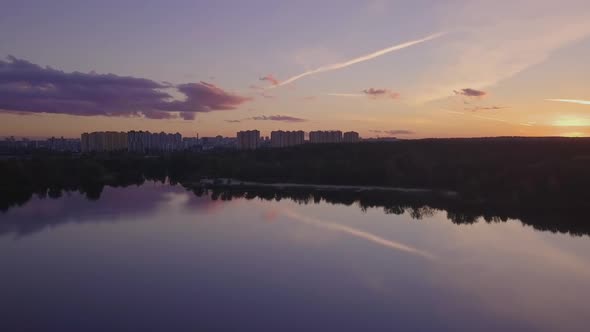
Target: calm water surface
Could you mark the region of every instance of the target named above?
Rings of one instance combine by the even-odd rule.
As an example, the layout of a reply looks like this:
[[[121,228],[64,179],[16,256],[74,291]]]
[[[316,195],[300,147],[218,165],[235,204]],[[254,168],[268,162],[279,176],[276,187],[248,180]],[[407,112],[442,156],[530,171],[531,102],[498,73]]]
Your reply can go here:
[[[196,196],[180,187],[147,183],[140,187],[106,188],[98,201],[90,201],[78,194],[66,194],[58,199],[33,199],[23,206],[0,213],[0,331],[364,331],[588,331],[590,310],[590,237],[538,231],[515,220],[497,223],[480,222],[470,225],[456,225],[449,221],[445,211],[430,211],[419,221],[407,214],[393,215],[376,208],[364,211],[357,206],[335,205],[325,203],[301,205],[289,200],[272,201],[237,199],[225,201]]]

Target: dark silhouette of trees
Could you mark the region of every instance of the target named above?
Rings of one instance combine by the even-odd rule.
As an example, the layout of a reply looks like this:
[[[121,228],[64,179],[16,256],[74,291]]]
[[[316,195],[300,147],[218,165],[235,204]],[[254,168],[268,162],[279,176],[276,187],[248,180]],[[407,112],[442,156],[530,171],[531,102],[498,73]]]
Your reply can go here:
[[[147,156],[122,153],[98,153],[82,155],[54,154],[45,153],[14,159],[0,160],[0,210],[23,204],[33,196],[57,198],[65,191],[77,191],[92,199],[98,199],[104,186],[120,186],[139,185],[147,181],[156,181],[182,185],[198,193],[205,190],[198,185],[201,178],[232,178],[244,181],[347,185],[365,185],[450,190],[459,193],[460,198],[426,201],[421,197],[409,199],[387,192],[372,196],[367,192],[296,193],[291,190],[284,194],[250,190],[240,193],[246,199],[257,197],[279,199],[286,197],[305,203],[321,200],[350,205],[358,202],[363,209],[373,206],[384,207],[387,213],[399,214],[409,210],[417,219],[429,212],[424,207],[446,210],[454,221],[460,223],[475,222],[480,216],[489,222],[517,218],[548,230],[587,233],[588,223],[582,212],[590,206],[590,139],[574,138],[508,138],[481,139],[430,139],[375,143],[304,145],[281,149],[266,149],[250,151],[215,151],[208,153],[181,152],[172,154]],[[213,196],[219,199],[232,199],[222,193],[230,189],[235,192],[236,188],[224,188],[224,181],[218,180],[219,192]],[[574,215],[557,222],[554,215]]]

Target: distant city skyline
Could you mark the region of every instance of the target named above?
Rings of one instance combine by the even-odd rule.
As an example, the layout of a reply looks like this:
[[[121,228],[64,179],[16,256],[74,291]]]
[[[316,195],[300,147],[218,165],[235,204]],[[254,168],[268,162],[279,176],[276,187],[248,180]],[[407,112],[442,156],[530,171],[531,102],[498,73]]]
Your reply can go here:
[[[266,137],[274,130],[295,131],[337,130],[358,132],[362,137],[397,136],[403,138],[505,136],[590,136],[590,64],[590,3],[586,0],[515,0],[508,3],[479,0],[375,0],[273,1],[269,0],[171,1],[166,2],[105,0],[99,3],[29,1],[7,3],[0,14],[0,136],[33,137],[78,137],[82,132],[143,130],[180,133],[184,136],[231,136],[241,130],[257,129]]]
[[[269,136],[262,136],[259,130],[253,130],[239,131],[232,137],[226,137],[219,135],[212,137],[200,136],[184,137],[179,133],[152,132],[148,131],[96,131],[83,133],[77,138],[54,137],[38,140],[23,138],[8,137],[0,140],[0,154],[18,154],[29,153],[36,150],[46,150],[56,152],[87,153],[100,152],[128,152],[137,154],[168,153],[179,151],[187,151],[198,152],[216,149],[220,150],[227,149],[252,150],[263,148],[285,148],[305,144],[358,143],[363,139],[355,131],[343,132],[338,130],[326,131],[312,131],[308,133],[302,130],[294,131],[272,131]],[[379,140],[379,138],[370,138],[369,141]]]
[[[157,134],[160,133],[165,133],[169,134],[169,132],[154,130],[156,131],[143,130],[141,129],[137,130],[98,130],[87,132],[83,132],[76,136],[55,135],[51,136],[28,136],[8,135],[0,136],[0,139],[6,139],[13,138],[21,140],[22,139],[38,139],[43,140],[53,138],[79,139],[84,133],[101,132],[148,132]],[[318,131],[338,131],[342,134],[351,133],[359,134],[355,130],[345,131],[336,129],[322,130],[305,130],[305,128],[300,128],[292,130],[272,129],[267,133],[260,131],[255,128],[243,129],[243,131],[259,131],[261,137],[271,137],[272,133],[281,131],[288,132],[302,132],[307,140],[308,136],[311,132]],[[185,134],[178,132],[174,132],[182,135],[182,137],[193,138],[202,137],[202,138],[219,136],[224,137],[231,137],[236,138],[238,132],[231,133],[228,135],[216,134],[206,135],[204,136],[197,132]],[[393,131],[379,131],[365,138],[391,137],[400,134]]]

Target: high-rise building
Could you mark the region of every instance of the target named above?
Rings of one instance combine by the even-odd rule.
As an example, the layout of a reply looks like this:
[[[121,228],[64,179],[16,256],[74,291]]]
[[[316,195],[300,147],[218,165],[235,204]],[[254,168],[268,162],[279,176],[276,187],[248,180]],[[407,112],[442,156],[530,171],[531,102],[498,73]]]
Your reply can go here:
[[[238,149],[245,150],[250,150],[257,149],[260,143],[260,132],[257,130],[249,130],[247,131],[241,131],[237,133],[237,143]]]
[[[168,134],[163,132],[159,133],[151,133],[147,131],[131,131],[127,133],[123,132],[99,132],[85,133],[81,135],[81,146],[82,152],[88,152],[95,151],[99,152],[106,151],[128,151],[137,153],[158,152],[171,152],[183,149],[182,135],[178,133],[174,134]]]
[[[345,132],[343,135],[343,142],[348,143],[355,143],[360,141],[359,133],[352,131],[348,132]]]
[[[310,143],[320,144],[327,143],[338,143],[342,142],[342,132],[340,131],[311,131],[309,136],[310,140]]]
[[[47,149],[52,151],[67,152],[79,152],[81,148],[81,139],[68,139],[63,137],[59,138],[51,137],[45,141],[44,145]],[[24,140],[23,138],[23,143],[25,143]]]
[[[302,131],[284,131],[281,130],[277,131],[271,131],[271,147],[281,148],[282,147],[286,147],[303,144],[304,140],[305,133]]]
[[[149,151],[151,147],[151,133],[147,131],[129,131],[128,134],[128,149],[130,152],[141,153],[145,153]]]
[[[82,133],[81,136],[81,152],[89,152],[89,134],[87,133]]]
[[[123,132],[94,132],[90,133],[83,133],[81,136],[81,148],[82,152],[89,152],[118,151],[126,151],[128,148],[128,142],[127,133]]]
[[[128,133],[129,147],[129,151],[137,153],[156,152],[171,152],[183,149],[183,144],[182,135],[178,133],[170,134],[162,132],[158,133],[151,133],[148,131],[131,131]]]

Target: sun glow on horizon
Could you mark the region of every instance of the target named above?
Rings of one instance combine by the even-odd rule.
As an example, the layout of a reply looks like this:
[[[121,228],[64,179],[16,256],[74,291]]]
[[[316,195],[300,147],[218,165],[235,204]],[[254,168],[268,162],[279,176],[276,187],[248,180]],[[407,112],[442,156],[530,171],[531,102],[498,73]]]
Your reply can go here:
[[[579,137],[588,137],[589,135],[585,133],[579,132],[569,132],[567,133],[563,133],[558,136],[574,138]]]
[[[590,126],[590,118],[584,118],[572,116],[567,116],[569,117],[563,117],[559,118],[552,123],[553,126],[564,127],[581,127]]]

